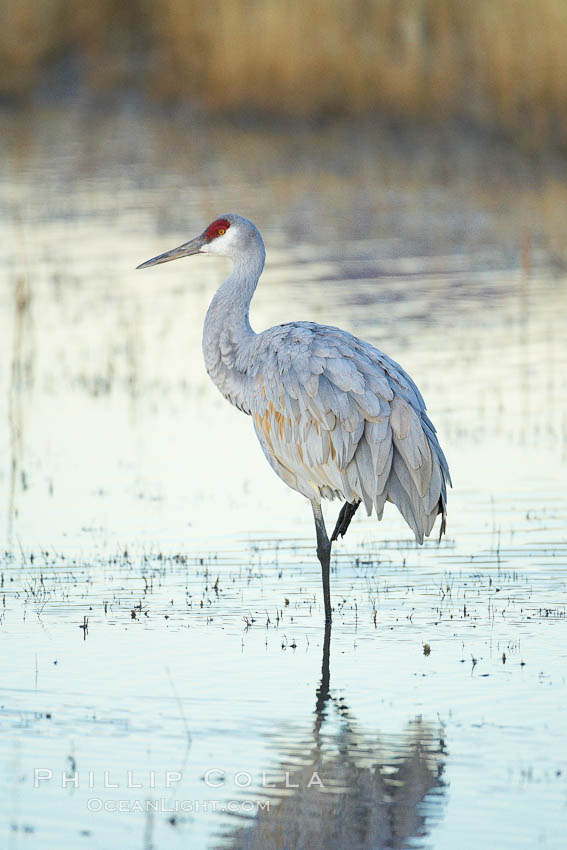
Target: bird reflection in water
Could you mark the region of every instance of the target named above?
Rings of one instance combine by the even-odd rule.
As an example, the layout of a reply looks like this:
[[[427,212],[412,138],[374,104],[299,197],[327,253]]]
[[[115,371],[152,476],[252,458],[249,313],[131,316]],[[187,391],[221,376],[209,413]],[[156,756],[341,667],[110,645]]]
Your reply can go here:
[[[316,693],[315,720],[308,740],[290,746],[277,772],[278,777],[287,772],[287,779],[273,783],[269,809],[261,809],[251,823],[225,834],[226,843],[221,846],[239,850],[340,850],[354,848],[380,850],[422,847],[430,828],[441,818],[446,796],[443,776],[446,754],[442,728],[433,729],[418,716],[411,721],[402,735],[381,739],[359,730],[344,699],[333,696],[330,690],[330,625],[325,630],[321,681]]]

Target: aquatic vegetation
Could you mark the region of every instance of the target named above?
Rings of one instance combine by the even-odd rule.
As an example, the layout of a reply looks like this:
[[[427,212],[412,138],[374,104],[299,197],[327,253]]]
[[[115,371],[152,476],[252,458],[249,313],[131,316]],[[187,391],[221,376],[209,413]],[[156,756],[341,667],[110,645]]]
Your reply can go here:
[[[69,4],[62,0],[4,0],[0,14],[0,92],[6,96],[25,95],[37,86],[45,69],[66,57],[58,87],[67,91],[79,72],[94,90],[116,90],[134,84],[159,100],[186,99],[226,113],[261,111],[278,115],[322,117],[338,114],[378,111],[393,118],[440,120],[452,115],[505,131],[520,144],[538,147],[552,142],[564,147],[567,140],[567,6],[560,0],[404,0],[348,0],[289,0],[237,0],[199,3],[194,0],[94,0],[87,4]]]

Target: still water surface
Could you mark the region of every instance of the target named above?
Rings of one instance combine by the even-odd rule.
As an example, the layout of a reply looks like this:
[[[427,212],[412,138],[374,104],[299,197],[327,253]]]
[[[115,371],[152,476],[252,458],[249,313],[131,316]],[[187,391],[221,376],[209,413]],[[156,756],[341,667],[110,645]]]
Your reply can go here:
[[[457,154],[446,141],[406,147],[370,128],[276,132],[201,124],[131,111],[83,112],[79,105],[2,116],[1,221],[3,260],[0,302],[3,555],[0,570],[0,792],[2,848],[426,848],[563,848],[567,831],[566,655],[567,281],[557,239],[555,207],[567,198],[563,175],[542,176],[496,150],[487,155],[461,138]],[[360,515],[332,556],[333,630],[325,634],[310,507],[272,474],[256,442],[250,421],[223,400],[204,373],[199,340],[207,303],[228,269],[222,260],[197,257],[140,274],[136,264],[197,234],[210,219],[231,210],[255,219],[265,238],[269,260],[251,312],[254,328],[304,318],[341,326],[370,340],[403,364],[421,387],[451,465],[455,487],[450,495],[448,536],[419,548],[392,508],[381,525]]]

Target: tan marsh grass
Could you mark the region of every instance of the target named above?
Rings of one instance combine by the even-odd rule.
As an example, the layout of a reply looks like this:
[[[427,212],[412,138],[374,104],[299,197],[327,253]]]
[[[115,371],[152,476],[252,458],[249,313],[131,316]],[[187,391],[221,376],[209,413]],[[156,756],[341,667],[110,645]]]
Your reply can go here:
[[[107,89],[134,82],[158,99],[195,99],[208,108],[225,111],[256,110],[295,116],[377,111],[408,118],[458,116],[508,131],[521,143],[537,146],[550,142],[564,145],[567,140],[567,8],[565,0],[396,0],[176,0],[95,0],[71,5],[64,0],[4,0],[0,7],[0,94],[21,96],[32,90],[50,61],[72,50],[85,57],[90,86]]]

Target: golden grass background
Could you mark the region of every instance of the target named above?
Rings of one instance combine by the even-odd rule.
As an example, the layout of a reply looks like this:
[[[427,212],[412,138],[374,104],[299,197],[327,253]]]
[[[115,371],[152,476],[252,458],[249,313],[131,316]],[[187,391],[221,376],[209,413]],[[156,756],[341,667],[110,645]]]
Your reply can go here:
[[[567,0],[289,0],[91,0],[87,3],[71,3],[66,0],[2,0],[0,7],[0,95],[20,98],[33,91],[49,63],[71,52],[85,60],[87,83],[94,89],[111,89],[134,83],[156,99],[192,99],[211,109],[226,111],[259,110],[294,116],[352,114],[376,111],[406,118],[465,118],[510,133],[519,143],[536,147],[551,143],[565,147],[567,140]]]

